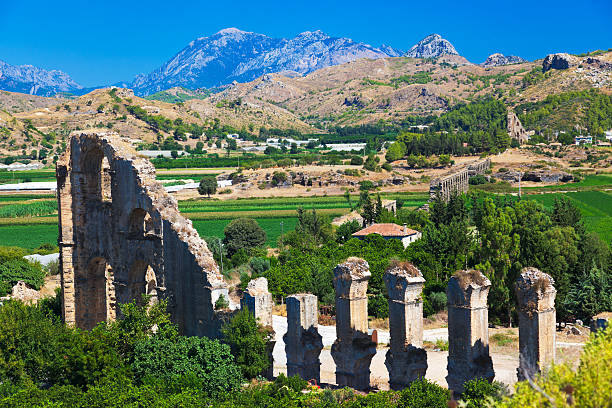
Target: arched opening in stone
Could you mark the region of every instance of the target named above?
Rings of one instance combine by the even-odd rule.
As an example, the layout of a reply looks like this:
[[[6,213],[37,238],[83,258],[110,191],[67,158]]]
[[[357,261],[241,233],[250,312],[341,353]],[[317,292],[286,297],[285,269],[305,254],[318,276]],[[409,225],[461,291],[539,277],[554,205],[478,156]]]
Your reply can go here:
[[[79,271],[76,277],[75,288],[75,303],[76,321],[79,327],[86,329],[91,329],[98,323],[114,317],[111,305],[114,295],[114,288],[112,280],[112,269],[104,257],[96,257],[89,261],[87,268],[83,271]]]
[[[128,237],[131,239],[144,239],[147,235],[156,233],[155,231],[152,218],[147,211],[141,208],[135,208],[130,214],[129,220]]]
[[[111,172],[109,160],[105,156],[103,152],[100,148],[94,148],[86,153],[81,164],[81,170],[83,174],[83,195],[85,201],[111,201]]]
[[[157,284],[155,272],[151,266],[142,260],[136,260],[129,271],[128,280],[128,301],[135,300],[137,304],[142,304],[142,295],[151,295],[151,302],[156,300],[157,294],[156,288]]]

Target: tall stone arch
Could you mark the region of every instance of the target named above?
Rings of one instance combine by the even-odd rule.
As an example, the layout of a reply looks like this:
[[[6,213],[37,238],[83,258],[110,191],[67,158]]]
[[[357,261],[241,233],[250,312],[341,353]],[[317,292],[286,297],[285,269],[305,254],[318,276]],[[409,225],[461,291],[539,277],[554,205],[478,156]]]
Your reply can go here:
[[[58,161],[56,171],[58,188],[60,267],[62,283],[62,316],[67,323],[81,328],[91,328],[100,321],[114,319],[117,314],[117,303],[134,300],[139,294],[146,293],[167,301],[171,316],[184,334],[216,337],[220,324],[213,306],[221,293],[227,298],[227,287],[207,246],[194,229],[191,222],[179,214],[177,202],[155,180],[155,169],[148,160],[138,157],[137,153],[114,133],[95,131],[79,131],[71,134],[67,151]],[[96,306],[86,313],[81,301]],[[100,264],[91,264],[93,258]]]

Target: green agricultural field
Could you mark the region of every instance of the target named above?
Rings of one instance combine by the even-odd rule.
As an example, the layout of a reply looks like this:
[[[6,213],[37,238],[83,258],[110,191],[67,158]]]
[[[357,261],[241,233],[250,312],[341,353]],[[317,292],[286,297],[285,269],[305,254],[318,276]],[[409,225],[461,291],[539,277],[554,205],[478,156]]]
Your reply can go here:
[[[58,234],[58,227],[57,222],[50,224],[33,224],[13,225],[15,224],[0,225],[0,246],[16,246],[29,249],[33,249],[45,243],[57,244]]]
[[[581,211],[587,230],[592,231],[600,235],[601,238],[608,242],[612,241],[612,194],[607,192],[597,191],[578,191],[580,192],[560,193],[525,195],[523,198],[537,201],[547,208],[552,208],[555,198],[562,196],[568,197]]]
[[[316,196],[312,197],[285,197],[229,200],[211,200],[203,199],[183,201],[179,202],[179,208],[181,212],[186,213],[218,212],[269,211],[296,210],[301,207],[305,209],[349,209],[349,205],[343,196],[325,196],[319,197]],[[394,194],[381,194],[381,199],[404,199],[404,207],[416,207],[424,204],[427,200],[428,196],[424,194],[404,193],[396,193]],[[351,196],[351,202],[354,207],[359,200],[358,196]]]
[[[37,199],[55,199],[55,195],[45,194],[38,195],[36,194],[21,194],[17,195],[0,195],[0,205],[4,203],[12,202],[25,201]]]
[[[296,210],[301,207],[307,210],[316,209],[318,213],[331,219],[348,212],[349,207],[344,197],[340,196],[311,197],[246,199],[230,200],[223,201],[202,199],[179,202],[179,209],[187,217],[191,219],[200,236],[212,236],[223,237],[223,230],[232,219],[243,217],[255,218],[268,235],[267,243],[270,246],[275,247],[281,232],[281,221],[285,232],[293,230],[297,222]],[[27,248],[35,248],[42,243],[55,243],[57,239],[57,216],[36,216],[56,212],[56,201],[47,195],[43,200],[33,200],[41,196],[26,196],[12,195],[0,197],[0,215],[0,245],[15,245]],[[405,208],[419,206],[426,202],[427,195],[420,193],[394,193],[392,194],[381,194],[381,198],[403,199]],[[358,196],[351,196],[353,207],[358,201]],[[24,197],[33,201],[27,204]]]
[[[37,170],[15,171],[10,171],[2,170],[0,173],[0,184],[7,184],[27,182],[49,182],[56,181],[55,170]]]

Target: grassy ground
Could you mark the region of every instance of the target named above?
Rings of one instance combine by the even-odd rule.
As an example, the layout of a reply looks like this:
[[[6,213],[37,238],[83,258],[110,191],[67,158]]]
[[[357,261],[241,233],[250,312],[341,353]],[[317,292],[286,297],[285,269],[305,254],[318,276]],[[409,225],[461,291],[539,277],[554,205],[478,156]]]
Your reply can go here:
[[[612,193],[597,191],[581,191],[577,192],[530,195],[525,195],[523,198],[537,201],[547,208],[552,208],[555,199],[564,196],[570,199],[581,211],[587,230],[598,233],[600,237],[608,242],[612,241]]]

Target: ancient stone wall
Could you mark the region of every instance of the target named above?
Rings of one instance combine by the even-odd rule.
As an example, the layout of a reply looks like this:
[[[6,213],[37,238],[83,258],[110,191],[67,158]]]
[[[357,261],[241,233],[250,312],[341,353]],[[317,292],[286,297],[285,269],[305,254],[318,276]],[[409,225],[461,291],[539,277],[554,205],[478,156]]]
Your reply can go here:
[[[463,385],[466,381],[476,378],[484,378],[492,382],[494,377],[493,364],[489,354],[487,297],[491,283],[481,272],[472,270],[458,271],[450,278],[447,289],[448,307],[448,328],[449,350],[447,372],[447,382],[450,389],[459,393],[463,392]]]
[[[305,380],[315,380],[317,384],[320,383],[320,361],[319,356],[323,347],[322,338],[318,331],[318,307],[317,296],[310,294],[295,294],[287,297],[286,303],[287,307],[287,332],[283,337],[287,359],[287,375],[290,376],[298,375]]]
[[[371,275],[367,261],[353,257],[348,259],[343,263],[338,265],[334,270],[334,286],[336,294],[336,326],[337,338],[332,346],[331,353],[336,365],[336,383],[342,387],[346,386],[361,390],[369,389],[370,383],[370,363],[376,352],[376,346],[368,332],[368,312],[367,285]]]
[[[430,197],[434,198],[439,194],[444,201],[448,201],[453,194],[462,194],[467,192],[469,187],[469,173],[467,167],[458,171],[439,178],[434,179],[430,184]]]
[[[389,297],[390,346],[386,356],[385,364],[388,370],[390,387],[395,390],[404,388],[419,377],[424,377],[427,369],[427,355],[423,347],[423,304],[421,294],[425,280],[419,270],[411,264],[406,262],[402,263],[396,262],[384,273],[384,279]]]
[[[67,323],[85,329],[93,328],[98,322],[114,319],[118,312],[117,304],[141,299],[141,294],[149,294],[155,299],[166,299],[172,319],[183,334],[216,337],[220,325],[214,311],[214,304],[221,294],[228,298],[227,287],[208,248],[193,227],[191,222],[180,215],[177,203],[155,180],[155,169],[149,161],[138,157],[135,151],[114,133],[95,131],[72,132],[66,153],[58,161],[56,171],[58,187],[60,265],[62,293],[62,316]]]
[[[556,293],[553,278],[537,269],[528,267],[523,269],[516,283],[516,291],[518,302],[519,328],[519,367],[517,371],[518,379],[523,380],[530,378],[555,361],[556,314],[554,305]]]
[[[444,201],[448,201],[453,194],[462,194],[467,192],[469,188],[469,178],[476,175],[483,174],[490,168],[490,159],[488,158],[483,160],[479,160],[471,163],[456,171],[434,179],[430,183],[430,199],[434,198],[439,194]]]
[[[523,127],[518,117],[512,110],[508,110],[507,119],[507,127],[508,133],[510,137],[517,140],[521,144],[528,142],[528,137],[527,133]]]

